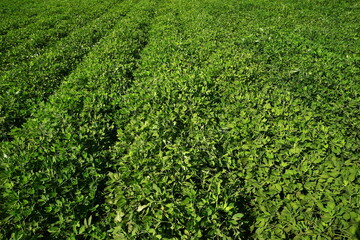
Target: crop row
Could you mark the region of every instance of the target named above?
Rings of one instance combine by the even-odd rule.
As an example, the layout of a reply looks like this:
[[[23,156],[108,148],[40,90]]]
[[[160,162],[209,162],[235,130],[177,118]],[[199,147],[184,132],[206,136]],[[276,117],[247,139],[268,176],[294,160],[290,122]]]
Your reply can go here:
[[[54,4],[50,1],[44,2],[36,0],[29,0],[25,1],[17,0],[13,0],[11,1],[0,1],[0,12],[2,20],[0,24],[0,35],[4,35],[8,32],[17,29],[21,28],[37,20],[47,14],[49,9],[47,6],[51,5],[54,10]]]
[[[1,83],[4,90],[1,114],[6,113],[0,123],[4,134],[0,149],[0,205],[0,238],[21,239],[41,238],[48,239],[281,239],[351,239],[360,226],[359,132],[360,87],[358,9],[357,0],[339,2],[278,0],[274,1],[203,0],[199,1],[173,0],[125,0],[88,26],[74,32],[19,72],[7,72]]]
[[[38,104],[52,94],[61,83],[63,79],[74,69],[82,59],[102,37],[106,36],[118,21],[131,9],[131,5],[126,1],[116,5],[108,12],[81,28],[76,29],[68,36],[62,39],[42,54],[30,60],[30,62],[26,62],[17,67],[5,72],[1,77],[0,82],[0,116],[1,134],[0,138],[4,140],[8,138],[8,133],[15,127],[19,127],[31,113],[33,108],[36,108]]]
[[[114,5],[114,1],[101,2],[97,1],[93,3],[89,3],[89,1],[80,1],[70,7],[64,4],[60,5],[65,9],[58,9],[54,7],[58,12],[54,14],[46,10],[47,14],[28,26],[8,32],[7,34],[0,37],[1,54],[0,57],[0,72],[8,70],[18,67],[26,62],[30,62],[34,58],[42,54],[48,46],[51,46],[61,39],[69,35],[73,31],[84,26],[98,17]]]
[[[221,94],[213,68],[219,59],[213,58],[215,53],[220,54],[219,48],[224,40],[224,32],[218,24],[215,15],[209,14],[209,9],[203,7],[208,4],[182,1],[171,1],[158,11],[162,13],[158,15],[149,33],[149,43],[141,55],[142,63],[134,74],[135,80],[133,84],[119,100],[117,104],[121,110],[116,113],[115,122],[118,140],[112,151],[112,159],[117,171],[109,173],[110,179],[107,184],[107,200],[115,210],[111,215],[116,224],[112,233],[115,238],[124,239],[138,238],[143,239],[236,239],[249,235],[251,213],[247,197],[241,189],[243,182],[237,175],[236,168],[228,168],[221,158],[224,153],[221,149],[222,132],[218,124],[218,115],[221,110]]]
[[[116,136],[116,129],[113,123],[114,106],[111,102],[132,83],[132,73],[137,66],[139,53],[147,41],[147,30],[154,13],[154,2],[142,1],[125,1],[123,6],[131,6],[131,10],[120,20],[109,34],[99,42],[79,66],[61,85],[47,103],[43,103],[35,114],[25,123],[23,128],[16,131],[13,142],[3,142],[1,155],[5,157],[1,167],[2,184],[1,218],[0,222],[2,238],[13,239],[29,239],[33,236],[39,238],[66,239],[75,239],[79,237],[104,238],[107,233],[103,219],[109,209],[102,207],[105,173],[111,166],[107,152],[115,140]]]
[[[351,238],[357,227],[360,191],[357,175],[359,168],[358,158],[360,153],[359,144],[358,114],[360,89],[358,59],[354,53],[359,47],[353,42],[356,35],[356,28],[353,21],[354,13],[344,13],[344,6],[329,6],[320,10],[317,5],[289,4],[284,5],[260,5],[256,17],[248,22],[248,27],[239,27],[247,37],[234,38],[231,42],[237,44],[229,49],[241,49],[241,55],[234,54],[228,60],[234,66],[221,74],[229,83],[221,88],[227,91],[224,103],[224,112],[219,116],[221,124],[225,130],[223,138],[230,139],[223,148],[242,170],[238,172],[240,178],[244,179],[244,190],[252,200],[253,212],[255,219],[253,236],[258,239],[345,239]],[[244,51],[253,55],[244,63]],[[247,69],[252,75],[244,76],[243,69]],[[352,41],[340,42],[343,38],[352,38]],[[244,81],[232,81],[244,77]],[[228,65],[226,60],[221,66]],[[313,22],[313,26],[309,27],[309,22]],[[342,32],[346,25],[347,32]],[[330,9],[334,10],[329,17]],[[296,11],[299,6],[302,11]]]
[[[353,15],[343,13],[341,6],[333,15],[334,28],[319,32],[326,22],[324,16],[337,5],[326,8],[321,15],[317,10],[299,4],[306,13],[293,14],[298,5],[274,5],[263,2],[243,4],[233,1],[222,2],[210,1],[189,5],[184,1],[172,1],[165,6],[172,10],[161,16],[149,33],[149,43],[141,55],[142,63],[135,73],[135,81],[118,104],[121,110],[114,120],[118,130],[118,140],[112,151],[112,161],[118,170],[109,174],[107,201],[116,208],[112,218],[117,224],[112,233],[120,239],[142,238],[147,239],[198,239],[205,238],[232,239],[236,238],[277,239],[311,239],[317,237],[324,239],[338,239],[351,238],[355,232],[359,221],[359,153],[359,78],[358,57],[353,53],[359,46],[347,42],[339,44],[337,40],[351,36],[356,39],[356,29],[351,22]],[[307,25],[310,20],[319,21],[311,30]],[[348,26],[348,33],[341,33],[342,25]],[[294,31],[294,24],[301,25]]]

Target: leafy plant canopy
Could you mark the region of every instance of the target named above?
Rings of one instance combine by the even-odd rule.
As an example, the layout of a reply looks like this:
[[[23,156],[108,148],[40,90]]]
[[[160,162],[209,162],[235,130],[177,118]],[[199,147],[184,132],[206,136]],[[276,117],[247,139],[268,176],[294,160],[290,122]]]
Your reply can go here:
[[[77,0],[0,0],[0,159],[0,239],[279,239],[358,239],[360,228],[360,5],[359,1],[241,0]]]

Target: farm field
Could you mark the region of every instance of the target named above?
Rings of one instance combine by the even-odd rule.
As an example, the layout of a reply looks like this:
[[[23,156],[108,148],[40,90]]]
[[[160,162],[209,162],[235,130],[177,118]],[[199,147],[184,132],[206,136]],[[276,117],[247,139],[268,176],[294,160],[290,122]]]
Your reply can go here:
[[[0,239],[264,239],[360,239],[360,0],[354,0],[193,0],[0,0]]]

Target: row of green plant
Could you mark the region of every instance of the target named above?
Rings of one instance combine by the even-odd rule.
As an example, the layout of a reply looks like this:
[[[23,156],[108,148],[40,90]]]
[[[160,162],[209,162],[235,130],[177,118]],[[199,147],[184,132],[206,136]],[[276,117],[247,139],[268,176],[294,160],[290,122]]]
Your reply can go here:
[[[279,4],[249,1],[245,3],[234,1],[221,2],[213,0],[190,4],[184,1],[170,1],[166,6],[173,10],[161,17],[150,32],[148,45],[142,55],[142,63],[135,75],[136,80],[118,104],[125,110],[119,112],[115,122],[118,129],[118,141],[113,149],[112,158],[118,170],[109,174],[107,201],[117,207],[112,216],[117,223],[112,232],[117,239],[250,239],[352,239],[356,233],[360,219],[359,139],[360,71],[358,65],[359,38],[355,22],[355,11],[345,11],[353,8],[354,1],[340,6],[336,3],[323,7],[320,3],[308,4],[279,1]],[[344,38],[352,41],[339,43]],[[334,24],[324,29],[329,22]]]
[[[49,1],[45,4],[44,2],[37,0],[27,0],[21,2],[12,0],[14,1],[1,1],[1,16],[3,20],[0,24],[1,34],[0,33],[1,45],[1,52],[7,51],[9,46],[13,46],[18,44],[25,40],[29,39],[33,32],[39,30],[33,27],[37,25],[41,22],[49,22],[50,19],[62,19],[58,17],[72,10],[69,6],[71,2],[66,0],[58,1]],[[16,34],[18,31],[18,37]]]
[[[0,72],[16,68],[28,62],[44,53],[49,46],[53,46],[56,42],[69,35],[73,31],[82,27],[100,16],[115,4],[115,1],[108,1],[101,2],[97,0],[93,2],[85,1],[78,1],[70,6],[61,2],[60,6],[65,9],[58,9],[59,2],[53,3],[54,4],[53,8],[57,9],[57,13],[53,14],[51,12],[41,18],[37,21],[20,29],[16,29],[0,37],[0,53]]]
[[[13,128],[18,127],[28,118],[35,107],[42,101],[47,99],[57,88],[65,77],[70,74],[73,69],[75,69],[84,56],[93,48],[100,39],[108,34],[120,19],[124,17],[131,8],[131,4],[127,1],[116,4],[111,10],[82,27],[75,30],[68,36],[60,40],[53,46],[48,49],[42,54],[33,58],[29,62],[25,62],[3,74],[0,80],[0,127],[1,131],[0,140],[8,140],[8,134]]]
[[[21,28],[36,21],[41,18],[48,13],[56,13],[49,10],[48,6],[52,6],[51,10],[55,8],[53,2],[56,2],[56,0],[51,0],[46,2],[37,0],[25,0],[27,1],[20,0],[16,0],[8,1],[4,0],[0,2],[0,13],[2,21],[0,23],[0,35],[4,35],[10,31]]]
[[[147,31],[155,11],[156,1],[125,1],[122,6],[132,6],[126,17],[119,20],[111,32],[98,43],[78,67],[61,85],[49,101],[40,105],[37,112],[24,124],[23,128],[13,133],[14,140],[1,145],[1,201],[0,239],[106,239],[109,223],[105,221],[105,217],[110,209],[104,206],[105,177],[108,170],[112,168],[108,151],[116,139],[116,130],[113,117],[115,107],[112,102],[133,83],[132,73],[137,67],[139,53],[147,42]]]
[[[299,239],[354,239],[359,233],[360,212],[359,143],[360,76],[359,6],[356,0],[339,1],[263,0],[258,1],[216,0],[187,1],[183,0],[152,1],[148,0],[126,0],[106,15],[111,23],[94,47],[89,42],[78,61],[63,60],[68,74],[61,75],[57,67],[46,67],[52,57],[36,62],[35,81],[30,84],[26,74],[6,90],[17,91],[15,86],[33,86],[26,95],[9,94],[8,99],[19,104],[28,96],[33,96],[24,107],[8,107],[1,123],[5,133],[0,148],[0,205],[0,238],[11,239]],[[54,48],[57,58],[71,59],[78,46],[75,40],[72,45],[63,45],[66,51]],[[19,115],[24,123],[22,127],[15,120]],[[89,38],[97,32],[84,31]],[[57,83],[56,89],[48,79]]]
[[[251,208],[248,197],[242,189],[243,181],[237,175],[238,166],[230,167],[221,158],[224,153],[221,149],[222,135],[218,120],[221,97],[218,87],[219,83],[215,77],[213,66],[219,60],[211,58],[225,40],[221,26],[217,25],[217,15],[209,15],[208,2],[167,1],[158,11],[162,13],[156,19],[149,33],[149,43],[141,55],[141,64],[135,73],[135,82],[117,102],[120,110],[116,113],[115,122],[118,140],[111,152],[111,158],[117,170],[109,173],[107,202],[111,204],[115,210],[109,215],[116,224],[111,233],[115,239],[240,239],[250,235],[251,215]]]
[[[359,79],[358,57],[354,53],[360,49],[356,42],[357,29],[354,19],[357,13],[346,11],[354,6],[354,1],[341,6],[336,3],[323,7],[319,4],[306,4],[281,1],[282,5],[261,5],[257,11],[259,15],[248,26],[259,26],[259,31],[250,30],[254,35],[250,37],[254,44],[248,43],[238,46],[254,54],[251,61],[257,69],[250,82],[236,84],[227,86],[229,94],[227,105],[234,108],[222,117],[233,126],[230,135],[249,136],[244,142],[231,144],[237,151],[237,157],[244,159],[246,171],[241,175],[246,179],[245,189],[253,196],[256,216],[254,237],[261,239],[351,239],[359,221],[359,180],[356,176],[359,169],[359,144],[358,116],[360,84]],[[275,16],[270,17],[270,12],[278,12]],[[350,39],[344,43],[340,39]],[[244,69],[240,65],[237,69]]]

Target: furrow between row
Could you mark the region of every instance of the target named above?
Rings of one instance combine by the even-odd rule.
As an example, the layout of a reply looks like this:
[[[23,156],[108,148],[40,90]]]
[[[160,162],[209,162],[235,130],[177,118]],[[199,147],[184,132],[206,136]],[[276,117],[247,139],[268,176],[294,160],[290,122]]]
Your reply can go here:
[[[37,112],[19,129],[15,132],[13,141],[2,143],[1,148],[2,161],[1,170],[2,192],[0,228],[2,236],[6,238],[22,236],[26,238],[36,237],[57,239],[85,237],[85,238],[108,239],[108,228],[110,224],[105,217],[109,210],[103,203],[104,198],[103,193],[105,177],[110,167],[108,151],[118,138],[113,114],[116,108],[113,103],[132,83],[132,72],[138,67],[139,54],[147,43],[147,33],[155,12],[156,2],[141,1],[125,1],[130,8],[126,17],[119,21],[109,35],[98,44],[48,101],[40,106]],[[21,206],[16,203],[22,202]]]
[[[100,40],[108,34],[117,23],[121,19],[125,16],[131,7],[127,0],[116,5],[108,12],[82,28],[76,30],[42,55],[38,56],[30,62],[25,64],[18,68],[5,72],[0,79],[0,127],[1,131],[0,140],[7,141],[12,138],[9,134],[11,130],[22,125],[34,110],[40,102],[45,101],[50,95],[54,93],[64,79],[69,75]]]

